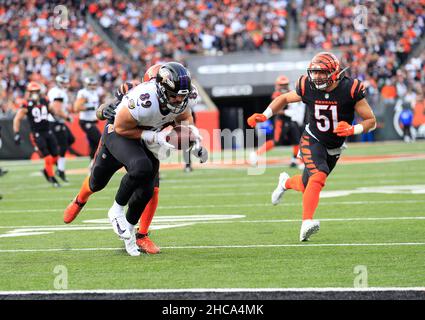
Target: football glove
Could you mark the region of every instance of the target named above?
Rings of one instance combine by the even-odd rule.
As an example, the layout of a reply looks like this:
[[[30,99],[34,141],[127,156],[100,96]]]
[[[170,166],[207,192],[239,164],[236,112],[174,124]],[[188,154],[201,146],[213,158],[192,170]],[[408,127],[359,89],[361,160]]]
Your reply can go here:
[[[254,113],[254,114],[250,116],[247,120],[248,125],[252,128],[254,128],[255,127],[257,123],[266,121],[267,119],[267,117],[263,114],[258,113]]]
[[[340,121],[337,126],[334,130],[334,133],[341,137],[345,137],[349,136],[354,135],[354,126],[351,125],[344,121]]]
[[[154,144],[158,144],[159,146],[164,147],[167,149],[175,149],[175,147],[171,144],[166,141],[166,138],[169,133],[169,132],[162,131],[158,132],[150,130],[144,130],[141,135],[141,139],[150,145]]]
[[[102,110],[102,115],[105,119],[112,120],[115,118],[116,112],[115,110],[120,102],[119,100],[113,100],[112,102],[106,103]]]
[[[115,93],[115,96],[120,102],[126,93],[127,94],[128,91],[133,88],[134,84],[130,82],[126,82],[122,84],[121,84]]]
[[[192,149],[191,153],[196,157],[200,159],[200,163],[205,163],[208,159],[208,153],[207,149],[202,146],[198,147],[200,148],[192,148]]]
[[[20,145],[21,141],[21,137],[19,133],[15,133],[14,140],[14,141],[16,145]]]
[[[195,137],[195,141],[193,147],[195,149],[200,149],[201,147],[201,145],[200,144],[203,138],[202,137],[200,134],[199,130],[196,126],[192,125],[188,125],[192,133]]]

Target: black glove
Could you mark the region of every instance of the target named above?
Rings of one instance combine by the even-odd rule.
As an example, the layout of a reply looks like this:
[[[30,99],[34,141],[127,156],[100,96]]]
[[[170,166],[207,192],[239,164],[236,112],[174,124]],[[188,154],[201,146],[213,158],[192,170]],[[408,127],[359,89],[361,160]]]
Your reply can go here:
[[[20,145],[21,141],[21,137],[19,133],[15,133],[14,140],[14,141],[16,145]]]
[[[116,114],[115,110],[120,102],[119,100],[114,100],[108,103],[105,103],[105,105],[102,110],[102,115],[105,119],[112,120],[114,119]]]

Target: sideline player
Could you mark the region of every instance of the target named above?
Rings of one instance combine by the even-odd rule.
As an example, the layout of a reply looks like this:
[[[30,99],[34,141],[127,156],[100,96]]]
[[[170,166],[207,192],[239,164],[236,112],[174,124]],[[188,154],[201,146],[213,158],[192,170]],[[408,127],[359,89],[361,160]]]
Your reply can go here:
[[[276,113],[289,103],[303,101],[308,107],[308,120],[300,142],[300,150],[305,166],[303,174],[291,177],[285,172],[280,174],[278,185],[272,194],[271,200],[273,205],[277,205],[286,190],[291,189],[303,192],[302,201],[303,205],[302,222],[300,233],[300,241],[307,241],[313,233],[319,232],[320,224],[318,220],[312,220],[319,201],[319,196],[328,176],[334,168],[341,154],[347,136],[370,132],[376,128],[376,120],[372,110],[365,98],[365,86],[358,80],[342,76],[346,68],[342,70],[339,61],[334,54],[327,52],[321,52],[314,56],[307,70],[307,75],[300,76],[295,89],[274,99],[262,114],[256,113],[249,117],[247,122],[251,127],[255,127],[256,123],[265,121]],[[364,120],[353,126],[354,115],[355,111]]]
[[[45,166],[42,172],[48,182],[52,184],[55,187],[59,187],[60,185],[54,175],[54,171],[53,167],[56,161],[58,154],[58,145],[55,136],[52,131],[48,120],[49,112],[49,104],[47,99],[41,96],[41,86],[36,82],[31,82],[27,85],[26,92],[26,99],[21,107],[16,114],[13,121],[14,138],[15,144],[19,145],[21,141],[20,130],[20,124],[23,118],[27,116],[33,136],[35,144],[41,157],[44,159]]]
[[[53,116],[49,117],[59,148],[59,156],[57,162],[57,169],[56,173],[64,182],[68,182],[65,172],[66,166],[66,160],[65,155],[70,146],[75,142],[75,138],[65,122],[66,121],[72,122],[72,118],[69,113],[69,100],[67,90],[70,81],[68,76],[64,74],[56,76],[56,85],[49,90],[47,95],[50,103],[50,108],[53,112]]]
[[[291,103],[277,113],[274,117],[274,134],[273,139],[267,141],[255,151],[250,154],[250,164],[254,166],[258,164],[258,157],[274,148],[277,144],[288,145],[292,146],[292,153],[290,167],[297,167],[301,170],[304,169],[304,164],[299,162],[298,158],[300,136],[303,130],[305,114],[305,105],[301,102],[296,103]],[[286,76],[282,75],[275,80],[275,90],[272,95],[272,100],[277,98],[277,97],[290,91],[289,86],[289,80]]]
[[[97,90],[98,86],[98,82],[96,78],[92,76],[84,77],[84,88],[79,90],[77,94],[77,98],[74,104],[74,111],[79,113],[79,124],[82,129],[85,133],[87,137],[89,143],[90,153],[90,159],[93,160],[95,154],[100,141],[101,134],[97,127],[96,109],[99,105],[99,96]]]

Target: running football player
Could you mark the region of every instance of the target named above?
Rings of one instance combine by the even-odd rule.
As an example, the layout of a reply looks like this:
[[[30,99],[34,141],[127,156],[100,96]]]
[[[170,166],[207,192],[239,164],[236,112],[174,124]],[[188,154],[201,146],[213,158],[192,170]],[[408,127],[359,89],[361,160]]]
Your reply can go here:
[[[320,193],[325,185],[328,176],[334,168],[343,150],[346,137],[372,131],[376,128],[376,120],[372,110],[365,97],[365,88],[361,81],[344,76],[344,72],[347,68],[341,69],[340,63],[334,54],[327,52],[321,52],[314,56],[307,69],[307,75],[301,76],[297,82],[296,89],[281,95],[272,101],[262,114],[256,113],[249,117],[247,121],[252,128],[259,122],[263,122],[279,112],[286,104],[302,101],[306,104],[308,111],[308,120],[300,142],[300,150],[305,167],[302,175],[295,175],[291,177],[285,172],[281,173],[279,179],[277,187],[272,194],[271,200],[273,205],[277,205],[286,190],[292,189],[303,193],[302,201],[303,207],[300,235],[300,241],[306,241],[320,229],[320,222],[313,219],[315,211],[318,205]],[[355,111],[364,120],[352,126]]]

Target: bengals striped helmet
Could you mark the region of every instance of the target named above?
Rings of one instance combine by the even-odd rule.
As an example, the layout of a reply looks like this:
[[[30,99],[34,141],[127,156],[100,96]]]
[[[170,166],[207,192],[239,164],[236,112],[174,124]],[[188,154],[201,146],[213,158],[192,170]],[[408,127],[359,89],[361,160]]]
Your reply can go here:
[[[143,82],[145,82],[149,81],[157,76],[158,72],[162,65],[163,64],[156,64],[152,66],[145,72],[143,79]]]
[[[280,75],[282,76],[277,77],[275,81],[275,90],[279,92],[285,93],[289,91],[289,78],[284,75]]]
[[[308,76],[310,81],[314,84],[317,89],[322,90],[326,89],[339,79],[341,72],[340,62],[339,61],[334,54],[327,52],[320,52],[314,56],[309,65],[307,69]],[[314,72],[321,72],[326,74],[326,77],[321,77],[317,78],[317,74],[313,76]]]
[[[33,91],[41,91],[41,88],[40,84],[34,81],[31,81],[27,86],[26,90],[30,92]]]

